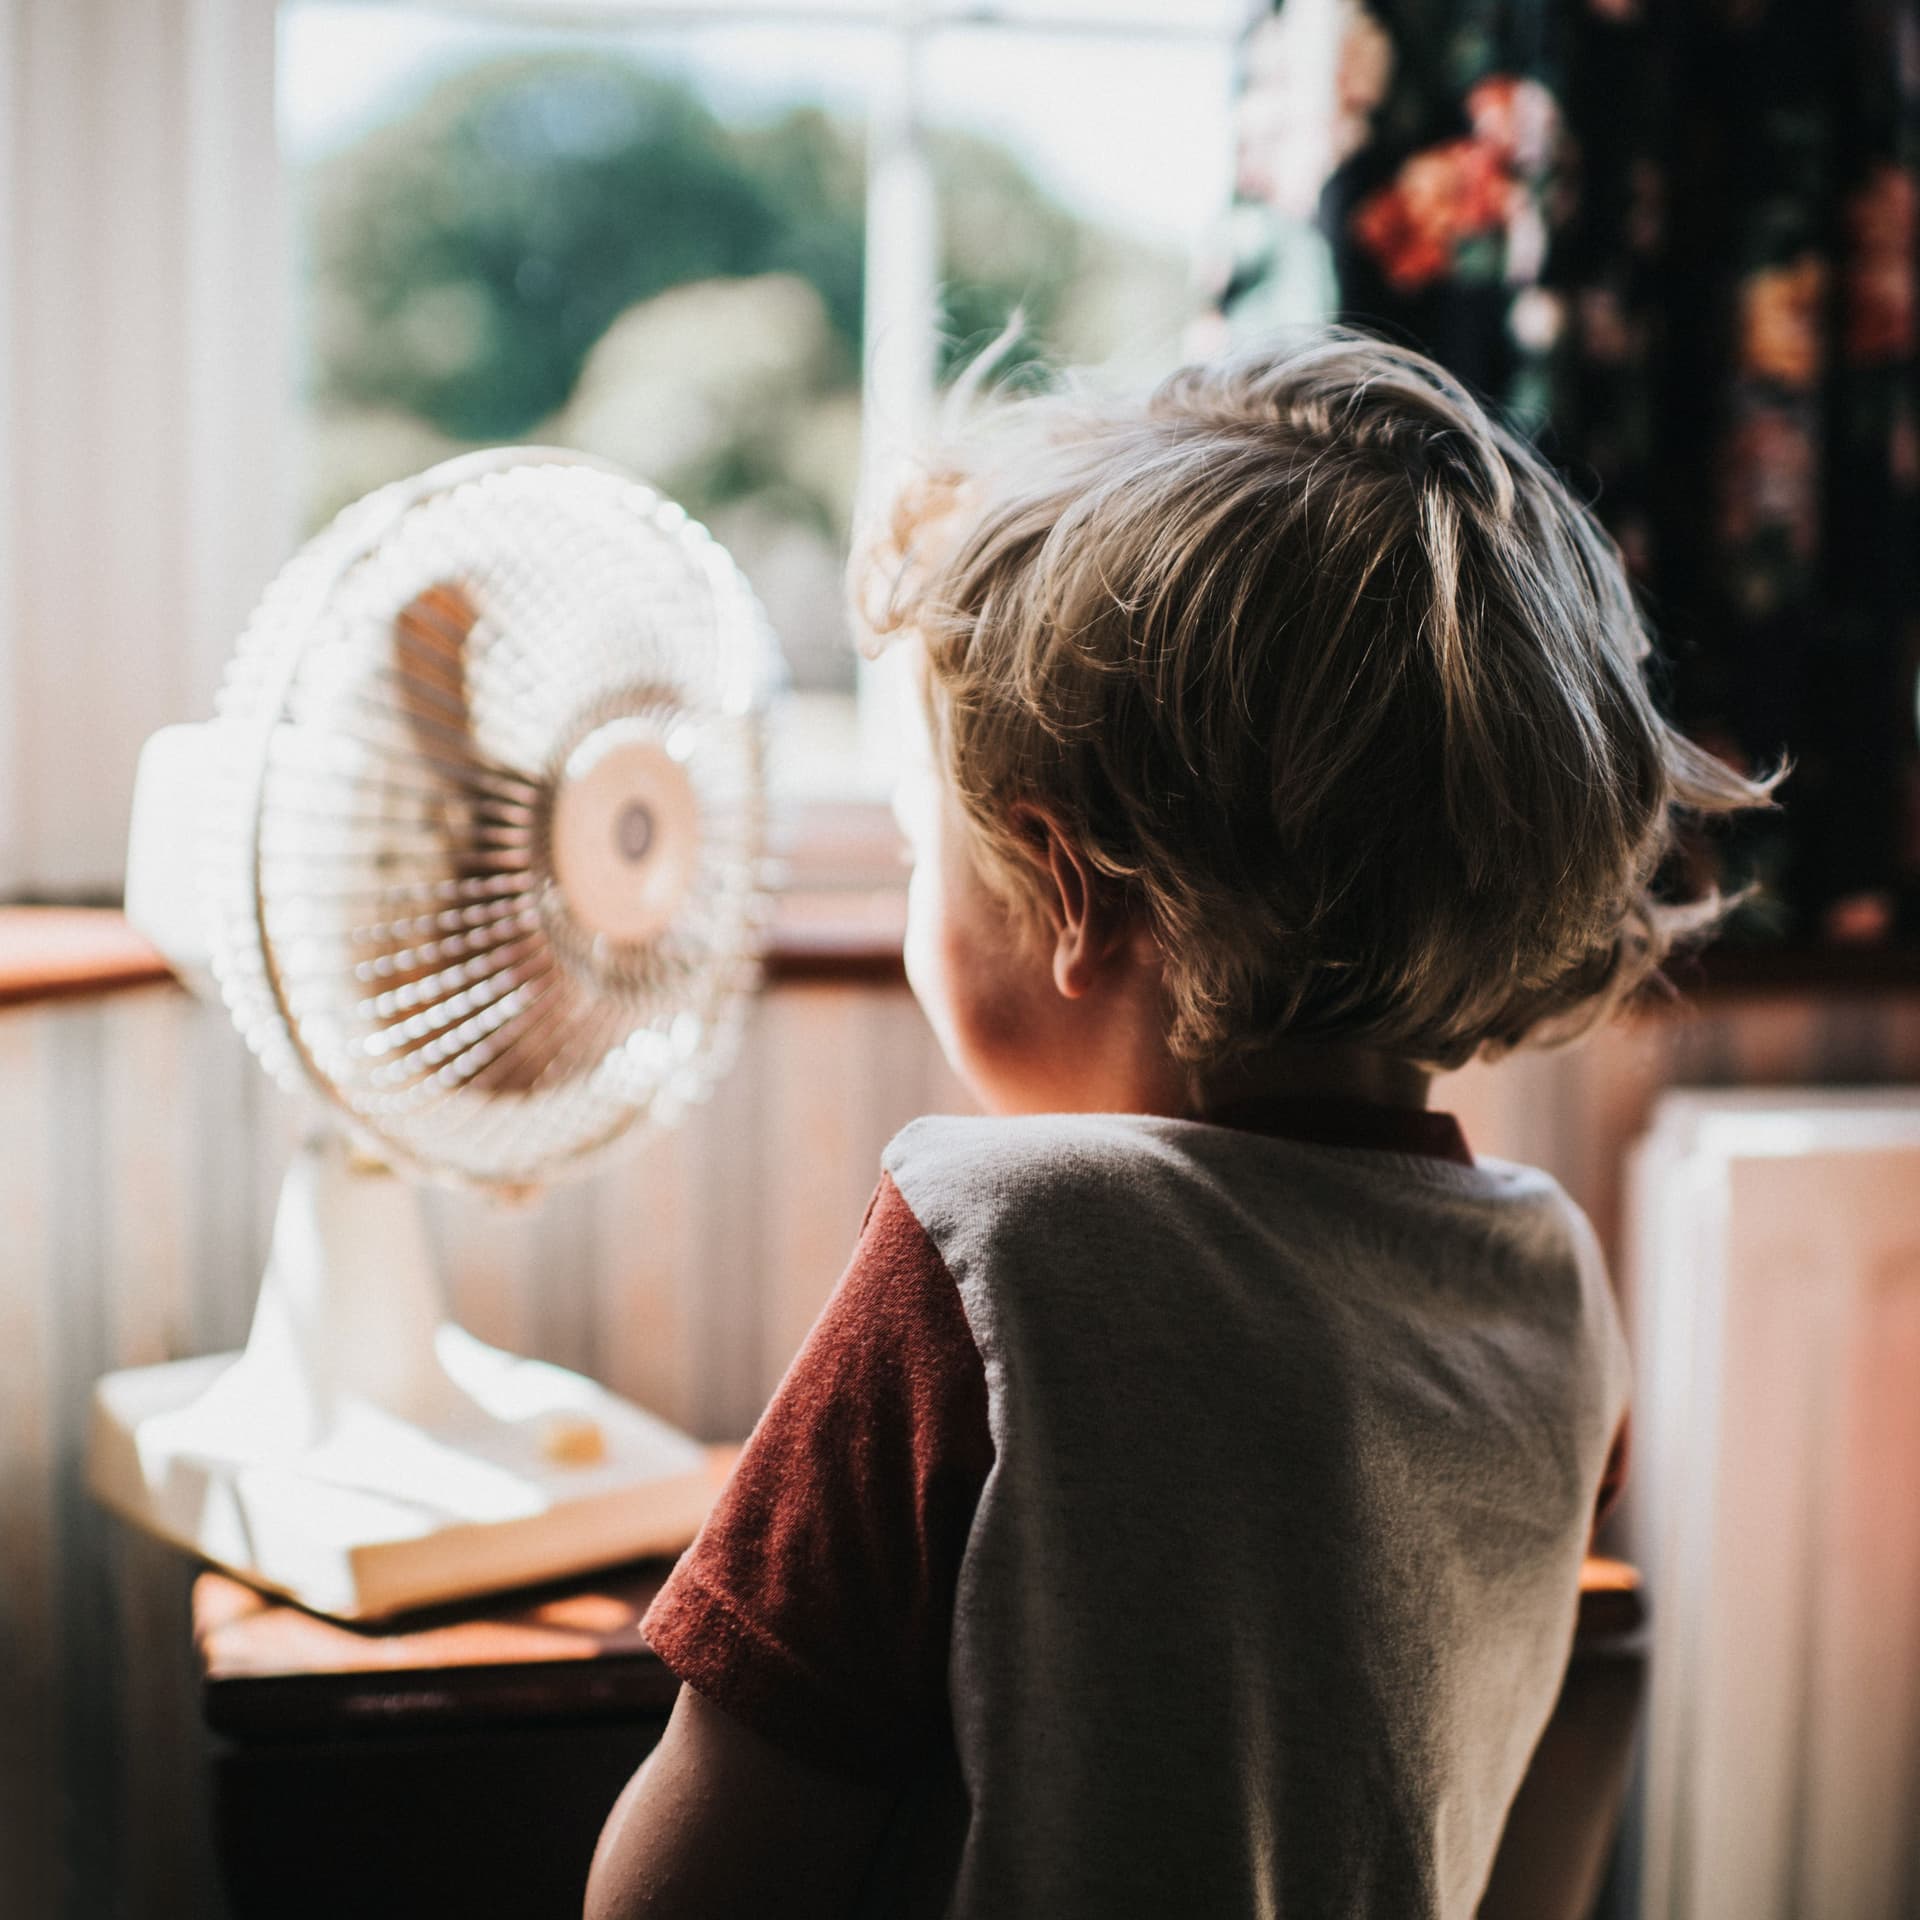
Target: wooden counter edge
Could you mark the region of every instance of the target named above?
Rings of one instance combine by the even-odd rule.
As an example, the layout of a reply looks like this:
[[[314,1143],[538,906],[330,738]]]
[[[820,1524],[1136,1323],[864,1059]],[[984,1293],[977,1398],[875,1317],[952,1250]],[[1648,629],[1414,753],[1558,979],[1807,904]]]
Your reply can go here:
[[[133,929],[116,907],[0,906],[0,1011],[178,984],[164,957]],[[806,983],[905,986],[900,940],[905,908],[892,891],[876,891],[870,901],[852,896],[819,903],[800,895],[776,909],[764,961],[769,984]]]
[[[174,978],[163,957],[133,930],[116,907],[0,906],[0,1010],[166,985]],[[774,914],[764,961],[769,985],[807,984],[903,986],[904,895],[895,887],[817,895],[801,892],[782,896]],[[1725,947],[1674,965],[1675,1000],[1648,999],[1640,1016],[1658,1019],[1669,1006],[1683,1010],[1693,1003],[1823,994],[1849,998],[1920,995],[1920,951],[1901,949],[1764,950]]]

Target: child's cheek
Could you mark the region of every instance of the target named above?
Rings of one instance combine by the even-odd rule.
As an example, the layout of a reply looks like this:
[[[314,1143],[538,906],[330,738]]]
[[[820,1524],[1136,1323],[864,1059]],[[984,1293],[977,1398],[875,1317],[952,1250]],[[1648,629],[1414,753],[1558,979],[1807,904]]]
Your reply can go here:
[[[1023,1107],[1030,1041],[1028,1013],[1010,963],[1014,932],[997,900],[959,874],[941,872],[936,862],[919,862],[910,883],[904,957],[908,981],[939,1042],[947,1062],[977,1100],[989,1111],[1012,1111]]]
[[[1031,982],[1019,963],[1020,933],[994,902],[992,913],[947,925],[943,949],[947,1014],[952,1033],[948,1056],[980,1104],[992,1113],[1017,1113],[1034,1109],[1037,1089],[1046,1077],[1046,1033]]]
[[[945,935],[936,876],[929,861],[917,862],[909,883],[907,923],[902,954],[909,985],[950,1063],[954,1064],[954,1035],[946,988]]]

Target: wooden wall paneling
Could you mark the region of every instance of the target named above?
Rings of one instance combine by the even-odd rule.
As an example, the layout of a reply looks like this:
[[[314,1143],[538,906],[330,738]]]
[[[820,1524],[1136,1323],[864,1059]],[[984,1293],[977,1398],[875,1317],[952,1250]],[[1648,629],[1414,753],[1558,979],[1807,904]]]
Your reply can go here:
[[[53,1915],[60,1910],[60,1790],[65,1777],[64,1699],[55,1660],[57,1607],[52,1322],[63,1303],[54,1297],[54,1225],[47,1200],[53,1181],[44,1016],[22,1013],[0,1016],[0,1355],[5,1355],[0,1380],[0,1892],[21,1916]]]
[[[795,986],[769,996],[765,1007],[768,1077],[760,1118],[763,1135],[762,1303],[758,1317],[757,1380],[763,1402],[782,1376],[846,1264],[878,1174],[880,1153],[888,1136],[878,1097],[880,1066],[873,1043],[872,995],[836,986]]]
[[[263,585],[294,544],[299,525],[294,478],[295,414],[286,401],[294,390],[297,335],[291,312],[297,297],[277,101],[281,8],[247,0],[190,0],[181,89],[184,96],[182,172],[187,214],[187,245],[184,260],[186,439],[180,453],[183,542],[188,588],[181,625],[187,657],[187,708],[169,719],[207,712],[235,641]]]
[[[1671,1030],[1663,1020],[1643,1016],[1623,1022],[1591,1042],[1582,1056],[1577,1083],[1569,1087],[1563,1122],[1564,1181],[1585,1208],[1607,1253],[1616,1288],[1624,1295],[1621,1249],[1625,1229],[1627,1161],[1623,1146],[1644,1132],[1662,1086],[1671,1070]]]
[[[182,1095],[188,1080],[196,1007],[172,989],[159,988],[102,1001],[88,1012],[99,1028],[102,1075],[102,1182],[96,1202],[107,1223],[104,1312],[115,1366],[142,1366],[182,1357],[191,1352],[194,1278],[189,1272],[190,1216],[197,1204],[191,1125],[183,1124]]]
[[[421,1196],[450,1316],[479,1339],[517,1354],[534,1354],[541,1343],[543,1296],[540,1286],[539,1240],[554,1199],[551,1193],[523,1204],[502,1203],[482,1194],[457,1189],[423,1188]]]
[[[594,1353],[592,1372],[605,1383],[672,1423],[683,1426],[694,1416],[690,1308],[703,1281],[694,1215],[696,1157],[704,1149],[709,1116],[704,1106],[686,1117],[681,1126],[651,1132],[636,1151],[596,1177],[590,1193],[595,1214]]]
[[[724,1360],[733,1438],[746,1432],[796,1351],[848,1259],[886,1141],[911,1118],[927,1111],[967,1111],[968,1099],[947,1070],[917,1005],[903,988],[788,985],[771,990],[759,1007],[739,1066],[754,1090],[752,1098],[722,1097],[597,1179],[598,1295],[595,1371],[671,1419],[688,1422],[696,1346],[751,1328],[756,1351]],[[751,1181],[756,1221],[749,1269],[739,1269],[737,1237],[728,1221]],[[695,1217],[703,1177],[707,1183],[706,1234]],[[723,1417],[710,1391],[706,1419]]]
[[[189,1155],[186,1259],[192,1279],[191,1315],[184,1351],[199,1354],[236,1350],[247,1337],[261,1275],[282,1164],[280,1153],[283,1098],[265,1078],[222,1008],[182,996],[187,1042],[174,1113]]]
[[[191,1354],[195,1310],[189,1215],[211,1198],[196,1188],[191,1128],[178,1123],[200,1009],[178,992],[163,987],[99,1003],[92,1016],[98,1022],[103,1086],[103,1162],[98,1204],[109,1225],[101,1278],[111,1366],[150,1366]],[[119,1800],[125,1818],[116,1913],[161,1915],[206,1912],[203,1896],[213,1877],[204,1769],[192,1764],[155,1767],[152,1756],[186,1745],[191,1756],[196,1709],[188,1650],[191,1565],[186,1556],[117,1522],[109,1522],[112,1589],[119,1610]]]
[[[557,1187],[547,1201],[544,1215],[531,1224],[524,1281],[529,1291],[529,1315],[536,1332],[531,1350],[539,1357],[590,1374],[598,1371],[598,1213],[587,1181],[576,1180]]]
[[[456,1321],[478,1337],[513,1352],[582,1371],[595,1372],[595,1272],[597,1258],[594,1204],[587,1177],[562,1177],[522,1200],[454,1187],[424,1186],[421,1194],[438,1259],[447,1308]]]
[[[481,1338],[515,1352],[577,1369],[592,1367],[592,1217],[579,1181],[559,1181],[528,1202],[503,1201],[485,1194],[453,1190],[433,1192],[430,1201],[443,1277],[454,1317]]]
[[[1697,1088],[1734,1084],[1738,1069],[1738,1061],[1730,1043],[1730,1029],[1741,1021],[1750,1021],[1757,1009],[1749,1006],[1733,1021],[1703,1012],[1695,1003],[1683,999],[1666,1007],[1663,1017],[1667,1028],[1665,1042],[1670,1064],[1670,1078],[1676,1083]],[[1790,1084],[1796,1076],[1790,1065],[1785,1070],[1769,1067],[1758,1069],[1770,1084]]]
[[[1456,1112],[1477,1152],[1547,1167],[1588,1212],[1617,1273],[1622,1257],[1629,1145],[1646,1129],[1658,1095],[1667,1088],[1901,1083],[1920,1078],[1920,993],[1821,1002],[1799,995],[1700,1004],[1683,999],[1627,1017],[1564,1050],[1521,1052],[1491,1064],[1477,1062],[1436,1082],[1434,1105]]]
[[[732,1441],[750,1430],[767,1398],[760,1365],[761,1271],[766,1254],[765,1193],[770,1170],[764,1112],[769,1074],[769,1050],[775,1043],[769,993],[751,1008],[736,1059],[705,1105],[688,1117],[691,1174],[685,1196],[694,1216],[697,1257],[692,1267],[693,1287],[682,1297],[687,1359],[692,1386],[686,1426],[698,1439]]]
[[[771,1184],[761,1329],[763,1398],[777,1383],[847,1264],[889,1140],[909,1121],[926,1113],[969,1113],[974,1104],[946,1065],[918,1004],[902,985],[862,991],[838,986],[785,988],[770,997],[769,1091],[765,1109]],[[781,1151],[781,1142],[804,1141],[803,1154]]]
[[[971,1114],[978,1107],[946,1062],[915,997],[903,985],[889,992],[873,994],[869,1003],[875,1053],[871,1068],[885,1134],[889,1138],[912,1119],[927,1114]]]
[[[127,1820],[113,1920],[219,1920],[225,1908],[214,1850],[207,1741],[201,1725],[198,1682],[192,1666],[190,1590],[199,1565],[172,1546],[114,1521],[112,1576],[121,1611],[120,1671],[124,1689],[118,1712],[120,1781],[118,1795]]]
[[[54,1537],[56,1612],[53,1657],[63,1716],[58,1834],[68,1912],[88,1916],[114,1913],[122,1896],[127,1828],[120,1715],[126,1694],[117,1575],[117,1525],[86,1494],[83,1463],[91,1382],[111,1366],[114,1355],[108,1301],[103,1032],[98,1002],[41,1014],[48,1158],[46,1197],[53,1247],[51,1278],[56,1308],[52,1324],[49,1415],[53,1437]]]
[[[978,1112],[978,1105],[946,1061],[913,995],[904,993],[888,1000],[886,1017],[899,1036],[903,1054],[910,1043],[919,1062],[917,1107],[920,1112],[944,1114],[968,1114]]]

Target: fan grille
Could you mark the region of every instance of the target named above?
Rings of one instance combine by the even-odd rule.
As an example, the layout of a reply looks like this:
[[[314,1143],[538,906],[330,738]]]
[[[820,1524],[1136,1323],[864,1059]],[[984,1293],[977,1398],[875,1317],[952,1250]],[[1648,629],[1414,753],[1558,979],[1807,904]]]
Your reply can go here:
[[[220,697],[218,795],[208,847],[217,972],[241,1032],[279,1080],[318,1087],[376,1152],[423,1173],[515,1185],[542,1180],[703,1093],[731,1050],[764,919],[762,784],[765,710],[779,674],[777,650],[752,592],[721,548],[679,509],[627,477],[561,456],[511,450],[455,463],[363,501],[290,561],[248,626]]]

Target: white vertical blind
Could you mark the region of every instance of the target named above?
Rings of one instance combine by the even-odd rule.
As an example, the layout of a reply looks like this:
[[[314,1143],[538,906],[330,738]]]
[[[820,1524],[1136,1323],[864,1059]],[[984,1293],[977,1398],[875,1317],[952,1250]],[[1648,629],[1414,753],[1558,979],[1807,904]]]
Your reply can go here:
[[[0,681],[8,717],[0,732],[0,897],[114,897],[120,888],[132,774],[142,739],[157,725],[204,711],[239,617],[285,547],[285,262],[273,128],[274,8],[257,0],[6,0],[0,59],[5,114],[0,208]]]

